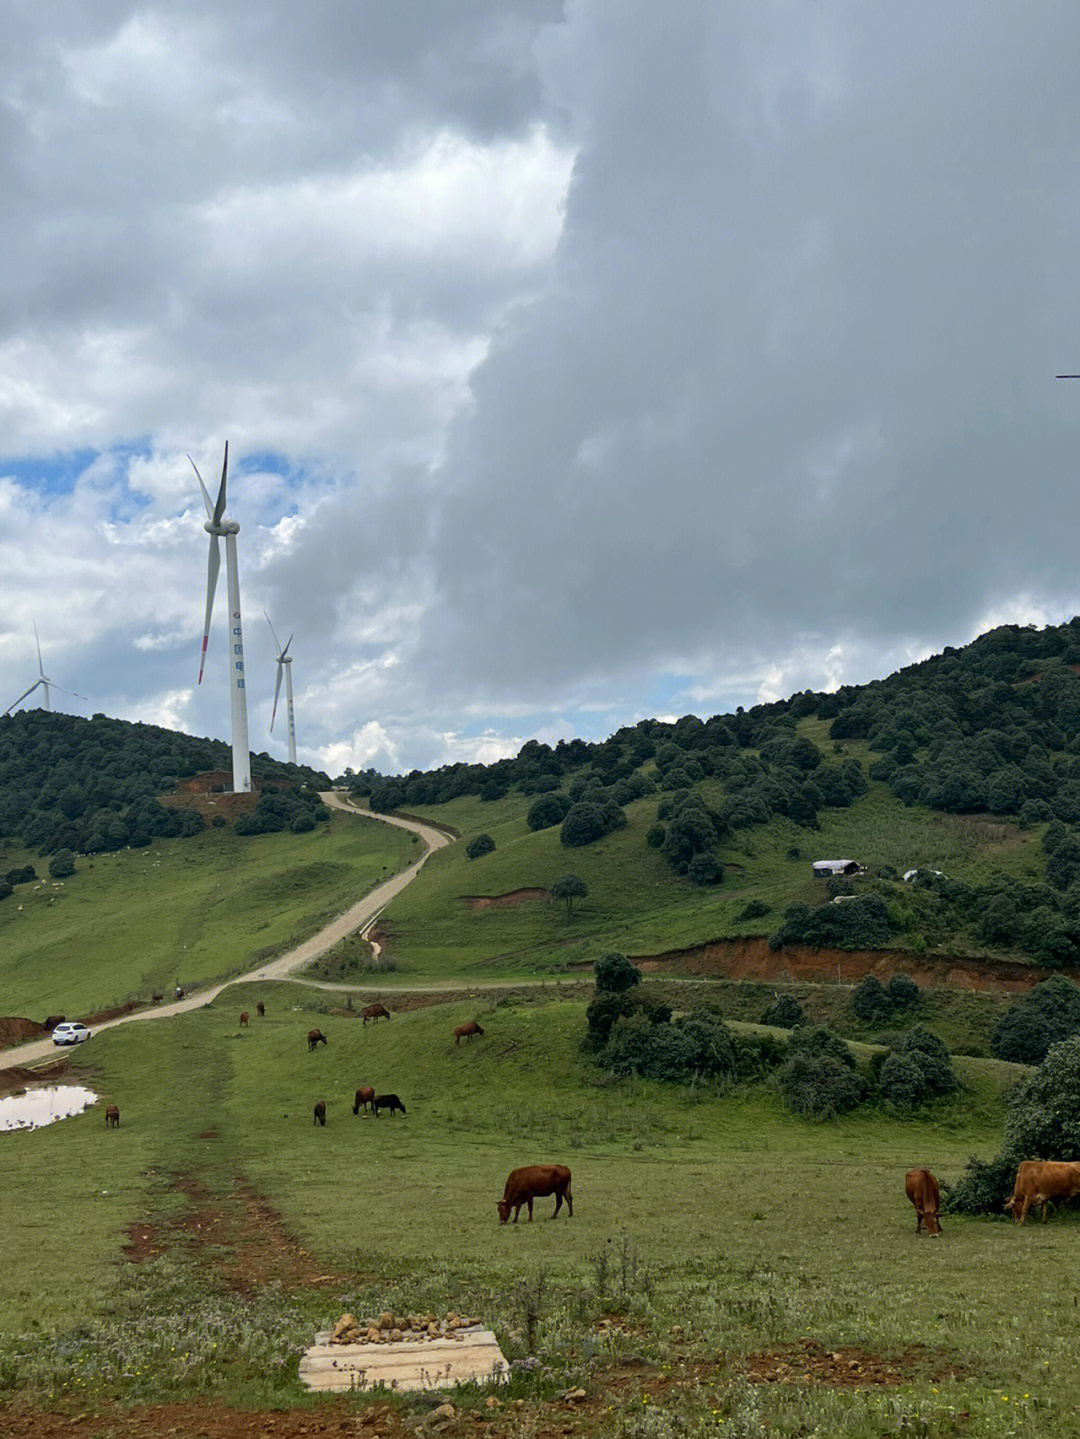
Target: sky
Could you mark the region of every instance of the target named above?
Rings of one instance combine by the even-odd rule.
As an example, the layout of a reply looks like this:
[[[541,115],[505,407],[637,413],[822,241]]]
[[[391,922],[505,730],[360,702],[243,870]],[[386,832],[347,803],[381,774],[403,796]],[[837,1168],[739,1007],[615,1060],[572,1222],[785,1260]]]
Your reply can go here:
[[[189,454],[213,490],[229,440],[228,513],[237,523],[252,748],[285,757],[285,722],[268,732],[275,675],[270,619],[291,645],[300,759],[327,769],[406,769],[513,754],[527,738],[602,737],[645,716],[707,715],[809,689],[864,682],[1004,622],[1054,624],[1080,610],[1075,499],[1080,468],[1080,385],[1053,378],[1080,369],[1079,6],[1056,0],[869,6],[858,0],[308,0],[308,4],[4,0],[0,34],[0,709],[36,678],[35,622],[48,677],[86,699],[53,692],[54,705],[228,737],[223,573],[203,685],[197,685],[209,538]]]

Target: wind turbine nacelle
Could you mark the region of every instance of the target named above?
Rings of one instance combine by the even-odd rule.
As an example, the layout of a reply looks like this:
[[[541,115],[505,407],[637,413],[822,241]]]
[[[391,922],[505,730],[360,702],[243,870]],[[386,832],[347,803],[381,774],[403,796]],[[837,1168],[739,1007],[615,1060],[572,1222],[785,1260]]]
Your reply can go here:
[[[240,529],[238,522],[231,520],[223,520],[219,526],[215,526],[212,520],[208,520],[204,522],[204,530],[212,536],[219,535],[238,534]]]

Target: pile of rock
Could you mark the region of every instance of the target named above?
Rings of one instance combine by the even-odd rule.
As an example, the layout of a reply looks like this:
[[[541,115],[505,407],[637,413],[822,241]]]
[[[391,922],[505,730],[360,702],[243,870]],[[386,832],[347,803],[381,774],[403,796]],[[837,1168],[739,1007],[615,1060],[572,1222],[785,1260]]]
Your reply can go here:
[[[449,1339],[459,1341],[464,1337],[464,1331],[481,1326],[481,1320],[451,1312],[439,1320],[432,1314],[399,1316],[387,1311],[375,1318],[358,1320],[351,1314],[343,1314],[334,1327],[328,1342],[335,1345],[356,1344],[382,1344],[405,1341],[415,1343]]]

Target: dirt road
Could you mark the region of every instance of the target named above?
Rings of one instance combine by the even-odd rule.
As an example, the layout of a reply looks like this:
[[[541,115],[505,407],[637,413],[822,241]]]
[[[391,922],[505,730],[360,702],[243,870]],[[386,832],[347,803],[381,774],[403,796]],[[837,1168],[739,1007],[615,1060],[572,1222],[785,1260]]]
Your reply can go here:
[[[208,1004],[229,985],[242,982],[283,979],[309,964],[352,932],[370,925],[390,900],[415,878],[431,853],[452,842],[446,833],[418,821],[386,815],[369,815],[379,821],[406,829],[419,835],[426,845],[424,853],[413,865],[382,883],[305,942],[250,972],[232,977],[216,985],[187,994],[182,1000],[147,1008],[95,1026],[94,1035],[121,1024],[155,1020],[178,1015]],[[4,1050],[4,1062],[22,1065],[57,1056],[61,1051],[48,1038]],[[354,814],[361,813],[333,792],[324,792],[321,797],[328,807]]]

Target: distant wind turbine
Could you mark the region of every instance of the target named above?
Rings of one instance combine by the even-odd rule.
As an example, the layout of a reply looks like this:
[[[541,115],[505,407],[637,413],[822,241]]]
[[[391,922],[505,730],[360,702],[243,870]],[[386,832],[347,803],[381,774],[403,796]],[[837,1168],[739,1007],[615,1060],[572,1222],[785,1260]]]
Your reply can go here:
[[[37,689],[41,687],[43,692],[44,708],[48,713],[51,709],[50,696],[50,686],[74,697],[85,700],[85,697],[65,689],[49,679],[44,674],[40,644],[35,621],[34,629],[39,667],[39,678],[3,712],[6,715]]]
[[[220,562],[219,539],[224,535],[226,546],[227,591],[229,610],[229,654],[228,685],[232,733],[233,792],[248,792],[252,789],[251,780],[237,550],[236,537],[240,528],[236,521],[224,518],[229,443],[226,441],[219,492],[216,502],[213,506],[195,462],[188,456],[198,479],[208,517],[204,527],[210,536],[206,610],[198,682],[202,682],[212,615],[213,603]]]
[[[293,638],[291,634],[283,649],[268,615],[264,612],[277,648],[277,670],[272,713],[269,729],[272,733],[281,686],[283,673],[285,677],[287,709],[289,762],[296,766],[297,760],[295,723],[291,666],[293,658],[287,654]]]

